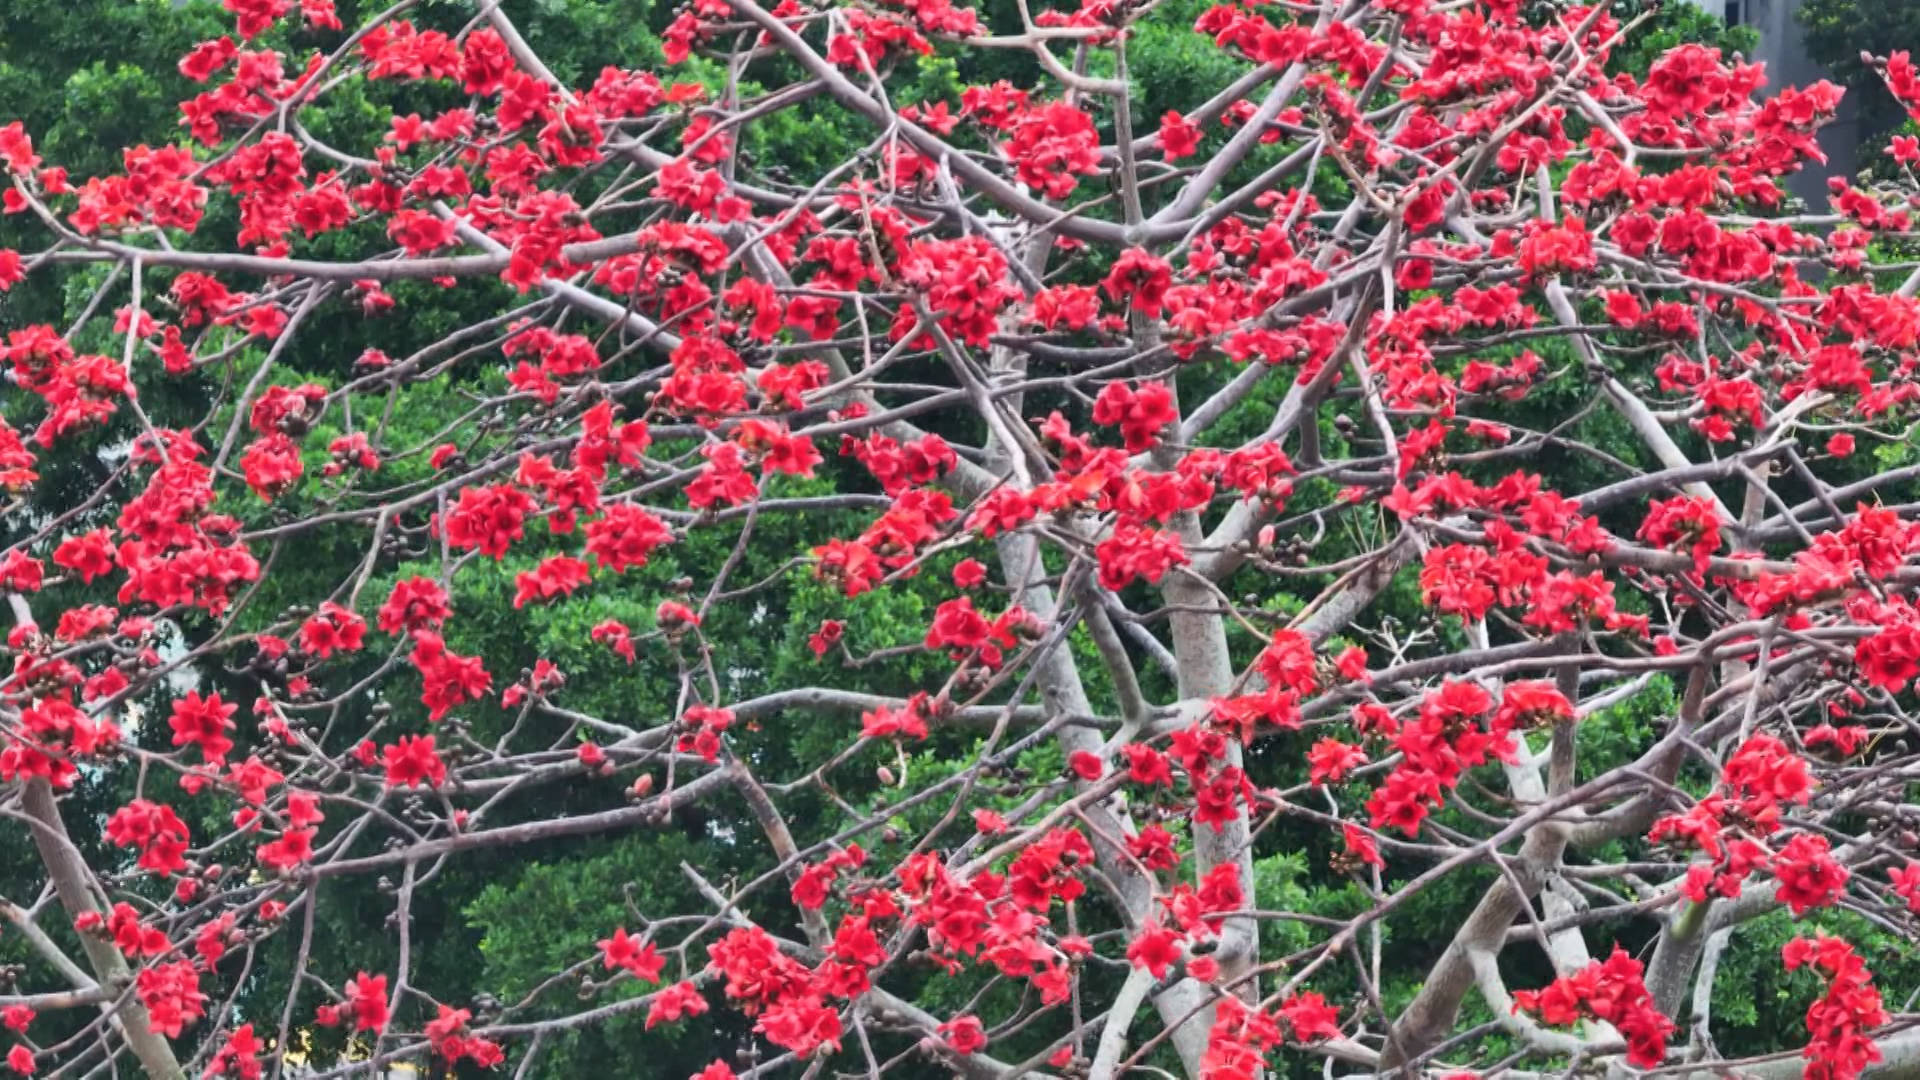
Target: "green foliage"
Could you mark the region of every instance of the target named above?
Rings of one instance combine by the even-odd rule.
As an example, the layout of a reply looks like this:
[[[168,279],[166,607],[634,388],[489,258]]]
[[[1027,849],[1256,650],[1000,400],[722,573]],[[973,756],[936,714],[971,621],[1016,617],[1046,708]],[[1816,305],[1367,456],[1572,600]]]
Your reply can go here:
[[[728,843],[671,832],[611,838],[594,843],[591,858],[560,858],[523,865],[509,880],[488,882],[458,916],[477,933],[480,962],[476,984],[507,1005],[541,992],[559,975],[561,992],[545,994],[537,1016],[558,1016],[578,1009],[571,991],[590,980],[605,981],[596,943],[620,926],[641,935],[647,921],[694,910],[682,864],[696,868],[723,890],[742,869]],[[714,1058],[714,1046],[737,1044],[747,1025],[727,1009],[645,1031],[646,1009],[628,1005],[650,988],[629,978],[596,999],[613,1014],[606,1023],[573,1028],[548,1041],[539,1062],[544,1075],[579,1076],[614,1060],[633,1060],[637,1047],[644,1045],[645,1075],[671,1077],[694,1074]],[[663,983],[696,975],[707,958],[694,950],[669,956]],[[718,926],[707,940],[717,939],[726,929]]]
[[[1758,33],[1750,26],[1729,27],[1721,18],[1691,3],[1668,3],[1648,4],[1641,0],[1626,0],[1615,5],[1614,14],[1623,20],[1633,18],[1650,6],[1655,7],[1655,13],[1629,40],[1613,51],[1609,71],[1629,73],[1642,79],[1654,61],[1671,49],[1684,44],[1703,44],[1730,56],[1735,53],[1751,56],[1758,42]]]
[[[1867,964],[1890,1012],[1900,1010],[1915,987],[1920,987],[1920,957],[1872,921],[1844,911],[1821,909],[1800,920],[1781,910],[1741,925],[1717,970],[1712,993],[1712,1032],[1717,1046],[1751,1054],[1797,1049],[1807,1043],[1806,1008],[1824,993],[1824,983],[1810,968],[1788,973],[1781,962],[1781,949],[1794,938],[1827,934],[1846,938]]]
[[[1905,0],[1808,0],[1795,11],[1805,31],[1804,43],[1809,55],[1833,73],[1834,79],[1847,87],[1850,96],[1858,97],[1863,132],[1878,132],[1902,123],[1905,112],[1889,93],[1876,72],[1862,60],[1863,53],[1884,57],[1888,52],[1920,46],[1920,9]]]

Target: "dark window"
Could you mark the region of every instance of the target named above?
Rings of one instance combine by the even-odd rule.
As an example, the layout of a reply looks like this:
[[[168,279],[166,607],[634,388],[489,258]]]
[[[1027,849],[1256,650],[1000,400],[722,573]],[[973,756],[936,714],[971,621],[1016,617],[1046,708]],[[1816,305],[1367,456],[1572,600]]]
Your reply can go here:
[[[1746,0],[1726,0],[1724,11],[1724,22],[1730,27],[1743,25],[1746,20]]]

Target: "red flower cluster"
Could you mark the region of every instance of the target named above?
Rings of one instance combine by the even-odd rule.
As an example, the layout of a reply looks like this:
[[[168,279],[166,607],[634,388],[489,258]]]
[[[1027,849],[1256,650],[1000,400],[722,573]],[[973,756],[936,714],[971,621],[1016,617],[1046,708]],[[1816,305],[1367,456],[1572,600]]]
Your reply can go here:
[[[429,721],[438,721],[454,708],[485,695],[493,683],[480,658],[460,656],[448,650],[439,634],[426,630],[415,630],[412,635],[415,644],[408,658],[423,679],[422,703],[429,708]]]
[[[1726,791],[1709,795],[1681,814],[1666,815],[1655,822],[1648,839],[1699,848],[1709,861],[1691,866],[1682,887],[1693,900],[1704,903],[1711,890],[1727,897],[1738,896],[1741,885],[1753,872],[1771,867],[1780,881],[1781,899],[1795,906],[1796,913],[1834,901],[1848,874],[1830,855],[1826,839],[1812,834],[1796,834],[1777,855],[1757,840],[1781,829],[1783,812],[1791,805],[1805,805],[1811,798],[1813,781],[1807,762],[1775,737],[1761,733],[1750,737],[1728,759],[1721,778]]]
[[[473,1017],[470,1011],[439,1004],[436,1018],[426,1024],[425,1031],[434,1053],[453,1066],[463,1058],[470,1059],[477,1068],[490,1069],[504,1062],[505,1054],[502,1048],[493,1041],[467,1033],[467,1026]]]
[[[905,493],[854,541],[836,539],[813,549],[816,575],[839,586],[850,597],[866,592],[892,571],[905,570],[913,564],[920,549],[939,535],[939,529],[957,515],[948,496],[944,493],[914,490]]]
[[[1157,382],[1144,384],[1136,391],[1123,383],[1113,382],[1106,385],[1095,401],[1092,417],[1095,423],[1119,427],[1128,452],[1137,453],[1151,448],[1159,442],[1159,433],[1178,416],[1170,388],[1166,384]]]
[[[1546,1024],[1559,1026],[1571,1024],[1583,1018],[1594,1018],[1613,1024],[1628,1040],[1628,1062],[1642,1068],[1657,1068],[1665,1059],[1667,1038],[1676,1028],[1673,1022],[1658,1010],[1644,984],[1642,965],[1617,945],[1606,960],[1593,962],[1574,975],[1562,976],[1540,991],[1514,991],[1514,1011],[1536,1014]]]
[[[992,620],[975,610],[971,598],[961,597],[943,603],[937,608],[924,640],[924,647],[931,651],[945,650],[951,658],[962,661],[977,656],[981,663],[990,668],[999,668],[1003,658],[1003,649],[1014,648],[1020,641],[1035,639],[1039,629],[1039,621],[1016,604]]]
[[[315,1021],[323,1026],[350,1024],[352,1031],[384,1032],[390,1019],[388,996],[388,978],[384,975],[370,975],[362,970],[344,986],[343,1003],[320,1005],[316,1010]]]
[[[1509,687],[1497,712],[1491,694],[1475,683],[1447,681],[1423,699],[1417,717],[1400,727],[1393,740],[1403,758],[1369,799],[1367,807],[1373,829],[1399,827],[1407,836],[1416,836],[1428,813],[1442,803],[1445,792],[1455,787],[1466,770],[1494,760],[1511,761],[1518,747],[1512,734],[1517,726],[1541,716],[1571,717],[1572,706],[1548,685],[1519,683]]]
[[[207,998],[200,988],[199,975],[192,961],[185,959],[143,967],[135,978],[135,991],[155,1030],[174,1038],[179,1037],[185,1028],[204,1015]]]
[[[107,823],[106,838],[117,847],[139,849],[139,868],[166,876],[186,870],[184,858],[189,834],[186,826],[171,807],[144,799],[137,799],[113,812]]]
[[[1811,964],[1828,979],[1826,996],[1810,1005],[1805,1019],[1810,1038],[1802,1054],[1807,1061],[1806,1080],[1852,1080],[1882,1057],[1869,1032],[1888,1021],[1880,994],[1872,984],[1872,975],[1849,943],[1839,938],[1822,935],[1812,938],[1795,938],[1782,949],[1782,959],[1789,972]]]

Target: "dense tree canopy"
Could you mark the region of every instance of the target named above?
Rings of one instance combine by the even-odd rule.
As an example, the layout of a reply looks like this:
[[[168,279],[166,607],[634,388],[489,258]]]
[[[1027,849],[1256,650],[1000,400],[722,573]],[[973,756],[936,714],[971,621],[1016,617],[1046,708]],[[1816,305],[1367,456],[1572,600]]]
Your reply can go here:
[[[1907,107],[1889,92],[1875,70],[1872,54],[1889,48],[1887,43],[1920,43],[1920,8],[1895,0],[1807,0],[1794,14],[1803,27],[1805,45],[1810,56],[1829,70],[1857,96],[1863,125],[1869,133],[1880,133],[1906,122]]]
[[[1806,208],[1783,194],[1840,90],[1768,87],[1741,39],[1688,7],[1453,0],[867,3],[226,0],[220,5],[98,1],[0,10],[1,585],[11,614],[0,703],[0,1013],[17,1074],[354,1075],[409,1061],[444,1073],[999,1077],[1541,1074],[1579,1069],[1827,1077],[1919,1068],[1915,779],[1920,560],[1914,143],[1894,141],[1888,180]],[[1902,53],[1864,67],[1903,109],[1920,108],[1920,73]]]

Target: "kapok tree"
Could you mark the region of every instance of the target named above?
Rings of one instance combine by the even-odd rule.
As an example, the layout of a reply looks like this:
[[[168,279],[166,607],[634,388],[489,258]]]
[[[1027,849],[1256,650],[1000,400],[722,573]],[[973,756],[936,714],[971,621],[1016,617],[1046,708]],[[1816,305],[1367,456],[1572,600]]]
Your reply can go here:
[[[1836,190],[1825,213],[1782,196],[1840,95],[1827,84],[1763,96],[1760,68],[1695,45],[1672,50],[1641,80],[1605,68],[1637,24],[1601,6],[1412,0],[1033,9],[1003,27],[954,4],[699,0],[666,33],[668,59],[705,79],[611,66],[583,86],[557,80],[500,4],[394,6],[349,29],[323,0],[226,0],[235,31],[183,57],[182,143],[125,148],[123,174],[71,177],[17,124],[0,130],[6,212],[42,231],[41,247],[0,253],[0,288],[44,274],[86,302],[71,324],[11,327],[0,468],[12,501],[0,571],[13,617],[0,708],[0,812],[39,860],[8,878],[7,936],[29,953],[2,1002],[16,1074],[262,1077],[327,1028],[350,1036],[329,1077],[409,1060],[526,1070],[545,1041],[619,1014],[715,1030],[710,1080],[738,1075],[1253,1076],[1278,1068],[1402,1076],[1582,1068],[1841,1078],[1920,1060],[1857,941],[1808,927],[1775,960],[1824,987],[1781,1054],[1730,1061],[1710,1035],[1716,967],[1752,921],[1779,909],[1913,940],[1919,551],[1913,455],[1920,275],[1904,262],[1912,190]],[[723,880],[675,865],[696,905],[639,911],[520,1001],[444,1001],[412,977],[427,948],[412,913],[452,864],[663,824],[724,813],[711,844],[764,853],[764,874]],[[676,673],[677,705],[654,714],[579,712],[556,664],[501,671],[457,636],[517,609],[630,594],[642,568],[707,531],[732,553],[643,598],[652,619],[591,625],[598,648]],[[812,633],[815,679],[744,699],[712,612],[823,585],[843,612]],[[1190,111],[1137,116],[1128,44],[1154,24],[1200,35],[1236,73]],[[1438,889],[1479,895],[1415,989],[1382,995],[1383,942]],[[389,920],[366,935],[385,963],[337,975],[314,918],[325,891],[376,878]],[[757,581],[736,572],[771,521],[836,512],[865,524],[776,556],[786,569]],[[1253,864],[1272,836],[1306,836],[1332,905],[1261,887]],[[827,117],[865,145],[809,175],[758,133]],[[862,599],[910,588],[934,599],[910,644],[863,641]],[[406,341],[409,305],[465,319],[407,354],[328,355],[350,327]],[[926,93],[918,57],[1013,60],[1031,79]],[[361,143],[314,124],[343,95],[416,103]],[[862,665],[911,652],[924,684],[908,696],[861,691]],[[62,500],[35,496],[36,474],[64,452],[104,477]],[[258,957],[291,956],[285,1001],[239,1005]],[[817,761],[763,749],[800,721],[838,733]],[[1879,63],[1896,98],[1920,108],[1920,75],[1903,53]],[[959,1008],[928,1009],[930,971],[980,991]],[[1667,686],[1675,707],[1628,727],[1618,711]]]

